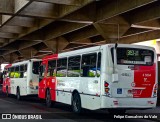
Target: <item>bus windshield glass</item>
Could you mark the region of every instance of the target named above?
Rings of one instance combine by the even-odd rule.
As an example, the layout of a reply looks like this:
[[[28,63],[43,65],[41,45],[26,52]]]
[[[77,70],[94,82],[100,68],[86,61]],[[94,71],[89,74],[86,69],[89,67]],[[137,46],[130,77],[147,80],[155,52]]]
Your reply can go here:
[[[33,64],[33,70],[32,68],[33,73],[38,75],[39,73],[39,71],[38,70],[41,63],[41,61],[34,61]]]
[[[145,49],[129,48],[117,48],[117,64],[124,65],[146,65],[150,66],[153,65],[154,59],[154,52],[150,50]]]

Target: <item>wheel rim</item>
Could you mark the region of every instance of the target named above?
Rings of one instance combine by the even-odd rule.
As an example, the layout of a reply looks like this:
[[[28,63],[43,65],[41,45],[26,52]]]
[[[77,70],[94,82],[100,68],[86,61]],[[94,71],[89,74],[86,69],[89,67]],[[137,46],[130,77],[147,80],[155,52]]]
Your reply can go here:
[[[74,97],[73,104],[74,111],[77,112],[79,109],[79,100],[78,99]]]

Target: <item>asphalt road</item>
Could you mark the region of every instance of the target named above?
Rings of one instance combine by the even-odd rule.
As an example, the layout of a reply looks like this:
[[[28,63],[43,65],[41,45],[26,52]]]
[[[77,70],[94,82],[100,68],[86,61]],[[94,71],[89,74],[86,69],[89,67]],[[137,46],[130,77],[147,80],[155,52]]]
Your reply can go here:
[[[26,97],[19,101],[16,100],[15,96],[5,97],[7,96],[0,91],[0,118],[2,118],[2,114],[9,114],[10,117],[10,114],[13,120],[7,120],[9,119],[4,120],[0,119],[0,122],[5,121],[3,122],[8,122],[12,121],[19,122],[17,121],[17,118],[19,117],[20,119],[18,119],[20,121],[24,121],[22,122],[29,121],[24,119],[25,117],[26,118],[35,118],[33,117],[40,119],[42,118],[42,120],[30,120],[34,122],[45,121],[49,122],[54,120],[55,121],[67,121],[71,122],[80,121],[94,121],[99,122],[106,121],[113,122],[117,121],[128,122],[144,122],[159,121],[155,118],[149,119],[134,119],[132,118],[130,119],[126,117],[127,114],[130,116],[136,116],[134,115],[141,116],[141,114],[136,111],[127,111],[127,113],[126,115],[119,116],[117,114],[117,119],[114,118],[114,115],[110,115],[106,110],[102,110],[94,111],[84,110],[84,113],[79,115],[76,114],[72,112],[70,106],[68,105],[63,104],[59,103],[56,103],[53,108],[48,108],[46,107],[44,102],[40,101],[38,98],[34,97]],[[146,110],[145,110],[141,112],[146,112]],[[121,117],[123,119],[118,119]],[[23,119],[23,120],[20,120],[21,118],[23,118]],[[153,109],[153,113],[155,112]],[[3,117],[5,116],[7,115],[3,115]],[[142,115],[143,117],[145,116],[143,115]],[[32,116],[35,115],[37,116]]]

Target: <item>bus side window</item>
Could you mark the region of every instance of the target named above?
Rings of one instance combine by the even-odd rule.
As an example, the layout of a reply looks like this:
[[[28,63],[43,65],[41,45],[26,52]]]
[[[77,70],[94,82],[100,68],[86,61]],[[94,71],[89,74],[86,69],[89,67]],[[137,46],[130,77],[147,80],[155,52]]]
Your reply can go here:
[[[27,76],[27,64],[25,64],[24,67],[24,78],[28,77]]]
[[[11,69],[12,68],[8,68],[8,70],[5,77],[10,77]]]
[[[48,67],[47,76],[56,76],[56,60],[52,60],[48,62]]]
[[[7,68],[5,68],[3,72],[3,78],[7,78],[9,74],[7,73],[9,72]]]
[[[7,73],[6,69],[4,72],[3,70],[3,78],[5,78]]]
[[[19,66],[17,66],[15,67],[14,78],[20,78]]]
[[[82,56],[82,60],[81,64],[82,62],[81,67],[81,76],[84,77],[95,77],[96,75],[96,67],[97,53],[92,53],[90,54],[85,54]]]
[[[67,72],[67,58],[61,58],[63,59],[58,59],[57,64],[57,72],[56,76],[59,77],[65,77]]]
[[[10,76],[10,78],[14,78],[15,71],[15,67],[11,67],[10,72],[9,78]]]
[[[20,65],[20,78],[23,78],[24,76],[24,65]]]
[[[101,53],[99,51],[98,56],[97,69],[97,77],[100,77],[101,64]]]
[[[114,48],[111,48],[111,53],[113,64],[114,62]]]
[[[24,71],[27,72],[27,64],[25,64],[24,67]]]
[[[68,62],[68,67],[67,76],[70,77],[79,77],[80,73],[80,62],[81,56],[76,56],[72,57],[69,57]]]
[[[42,80],[42,77],[44,77],[45,71],[45,65],[41,65],[39,68],[39,75]]]

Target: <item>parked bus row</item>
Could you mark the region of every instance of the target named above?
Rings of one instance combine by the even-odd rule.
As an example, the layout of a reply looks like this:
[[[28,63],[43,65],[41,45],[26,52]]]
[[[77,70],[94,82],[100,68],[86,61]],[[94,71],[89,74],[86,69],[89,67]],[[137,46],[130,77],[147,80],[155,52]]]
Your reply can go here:
[[[7,65],[4,69],[4,76],[3,89],[2,89],[7,95],[12,94],[16,95],[19,101],[21,96],[32,95],[37,95],[38,93],[39,75],[38,69],[41,63],[41,60],[37,59],[32,59],[30,60],[19,62],[12,64]]]
[[[12,64],[5,67],[4,74],[3,90],[7,95],[12,94],[16,95],[18,100],[23,96],[30,95],[37,95],[41,99],[45,99],[47,107],[51,107],[54,102],[59,102],[71,105],[74,112],[79,113],[81,112],[82,108],[93,110],[102,109],[107,109],[111,112],[124,112],[128,109],[143,109],[152,108],[156,106],[157,98],[157,91],[158,87],[157,80],[157,62],[155,49],[151,47],[141,46],[136,45],[118,44],[109,44],[105,45],[88,48],[63,53],[50,55],[45,57],[41,60],[33,59]]]

